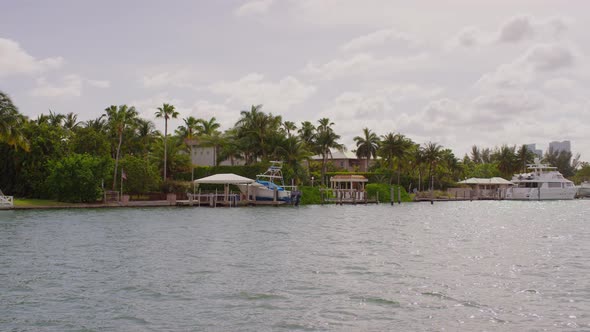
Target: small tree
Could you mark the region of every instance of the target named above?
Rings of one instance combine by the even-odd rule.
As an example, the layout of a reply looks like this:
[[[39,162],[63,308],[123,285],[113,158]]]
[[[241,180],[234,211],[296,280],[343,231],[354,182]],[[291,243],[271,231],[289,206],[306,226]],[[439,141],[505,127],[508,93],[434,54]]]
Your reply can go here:
[[[125,171],[127,178],[124,184],[124,191],[131,194],[136,194],[145,193],[159,188],[161,179],[157,167],[150,163],[146,164],[145,160],[136,156],[128,156],[121,160],[121,167]]]
[[[49,171],[49,175],[46,181],[47,187],[55,196],[58,201],[69,202],[95,202],[101,197],[103,180],[108,176],[113,167],[111,159],[94,157],[87,154],[72,154],[59,160],[52,160],[48,162]]]

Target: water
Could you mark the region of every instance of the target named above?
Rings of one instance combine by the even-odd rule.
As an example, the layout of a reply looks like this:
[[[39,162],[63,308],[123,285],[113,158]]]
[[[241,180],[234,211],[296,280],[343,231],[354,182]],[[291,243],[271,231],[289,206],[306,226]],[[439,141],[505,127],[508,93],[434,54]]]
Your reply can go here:
[[[26,211],[0,211],[0,331],[319,331],[346,330],[378,331],[387,330],[410,331],[495,331],[590,330],[590,200],[551,202],[463,202],[365,206],[319,206],[292,208],[166,208]]]

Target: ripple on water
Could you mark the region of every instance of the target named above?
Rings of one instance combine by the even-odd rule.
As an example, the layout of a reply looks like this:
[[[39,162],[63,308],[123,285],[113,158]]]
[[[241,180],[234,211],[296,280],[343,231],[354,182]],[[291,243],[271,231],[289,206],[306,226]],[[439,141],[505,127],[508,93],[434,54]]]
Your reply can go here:
[[[584,217],[590,214],[590,201],[554,202],[454,202],[435,204],[403,204],[399,206],[335,206],[265,209],[146,209],[13,211],[8,219],[0,217],[0,331],[160,331],[217,330],[230,331],[289,330],[314,331],[333,330],[376,331],[396,329],[401,331],[430,330],[584,330],[589,328],[590,294],[587,279],[590,263],[590,230]]]

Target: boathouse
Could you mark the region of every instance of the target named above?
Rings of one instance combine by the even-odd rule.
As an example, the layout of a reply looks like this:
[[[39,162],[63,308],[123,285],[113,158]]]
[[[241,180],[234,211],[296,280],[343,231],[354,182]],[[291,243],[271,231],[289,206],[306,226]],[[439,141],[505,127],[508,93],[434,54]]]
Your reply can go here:
[[[360,175],[335,175],[330,178],[330,187],[333,194],[332,200],[342,203],[348,203],[365,202],[367,199],[367,195],[365,189],[365,185],[368,181],[368,179]]]
[[[476,199],[501,199],[505,198],[506,192],[514,183],[499,177],[493,177],[491,178],[470,178],[457,183],[469,187],[465,188],[452,188],[448,191],[457,198]]]

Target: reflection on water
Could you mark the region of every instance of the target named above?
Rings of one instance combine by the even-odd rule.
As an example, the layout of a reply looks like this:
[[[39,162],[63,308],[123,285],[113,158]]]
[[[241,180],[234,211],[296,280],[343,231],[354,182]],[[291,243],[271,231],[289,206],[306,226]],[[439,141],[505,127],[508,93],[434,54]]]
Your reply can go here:
[[[525,330],[590,330],[590,233],[589,226],[590,200],[554,202],[462,202],[366,206],[319,206],[292,208],[184,208],[32,211],[0,211],[0,330],[7,331],[252,330]]]

